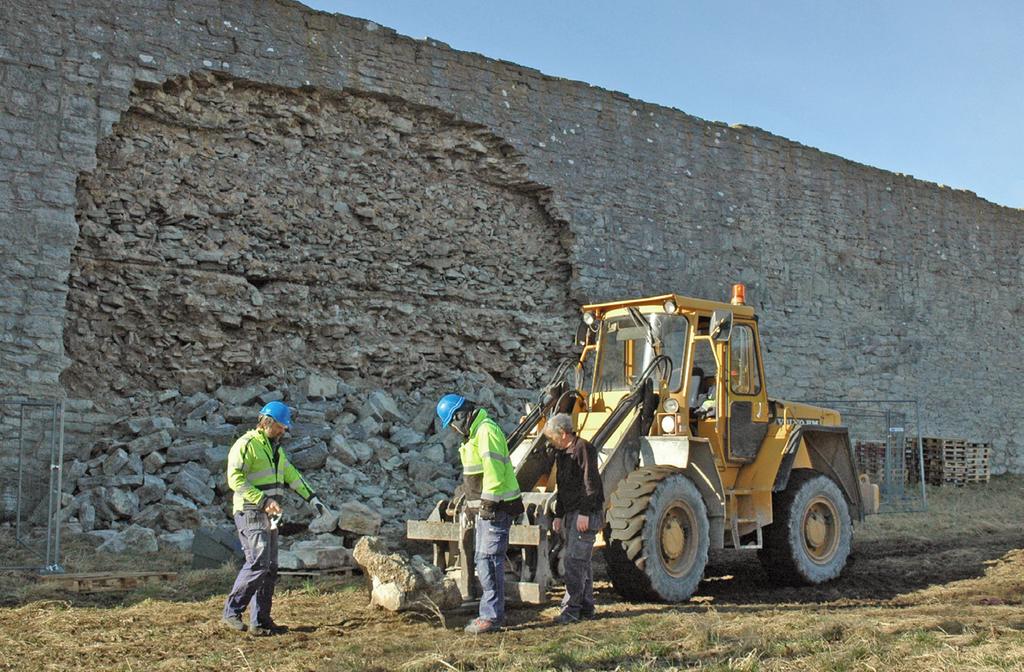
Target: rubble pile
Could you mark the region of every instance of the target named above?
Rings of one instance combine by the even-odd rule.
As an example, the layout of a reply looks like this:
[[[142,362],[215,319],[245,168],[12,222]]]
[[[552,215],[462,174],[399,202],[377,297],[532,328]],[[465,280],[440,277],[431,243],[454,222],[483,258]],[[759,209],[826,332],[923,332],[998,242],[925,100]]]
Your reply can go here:
[[[490,130],[461,121],[443,112],[365,93],[284,89],[206,72],[136,90],[132,105],[97,149],[97,170],[79,177],[76,213],[80,234],[72,257],[64,334],[70,365],[61,377],[74,413],[64,474],[65,518],[71,530],[97,535],[105,550],[189,545],[192,529],[230,522],[230,498],[223,475],[228,448],[236,437],[253,426],[260,405],[281,398],[298,412],[285,449],[337,516],[315,521],[303,542],[319,541],[318,551],[283,540],[290,564],[326,563],[339,537],[349,545],[359,535],[400,536],[407,517],[420,517],[454,488],[459,476],[453,447],[433,432],[433,403],[443,392],[460,391],[493,409],[499,422],[512,426],[551,370],[570,350],[576,315],[572,297],[569,229],[547,190],[530,180],[521,156]],[[285,501],[287,519],[305,524],[312,515],[307,506]]]
[[[295,384],[271,388],[260,384],[243,387],[219,387],[212,396],[200,391],[186,396],[173,389],[151,395],[143,410],[118,420],[103,439],[89,441],[79,434],[69,437],[63,474],[63,515],[68,531],[96,536],[102,552],[153,551],[165,547],[190,549],[195,528],[231,525],[231,494],[224,475],[229,448],[236,438],[254,426],[259,409],[270,400],[283,400],[294,409],[293,426],[282,446],[290,461],[300,470],[332,513],[318,518],[297,496],[285,496],[285,522],[300,523],[307,532],[282,538],[281,568],[332,568],[347,565],[355,539],[368,534],[395,539],[403,537],[405,519],[426,517],[436,501],[451,496],[460,478],[456,438],[450,433],[437,433],[434,412],[436,397],[415,393],[394,396],[381,389],[362,391],[338,378],[310,373]],[[462,376],[461,391],[486,405],[508,430],[517,423],[525,402],[535,400],[536,392],[502,387],[484,374]]]

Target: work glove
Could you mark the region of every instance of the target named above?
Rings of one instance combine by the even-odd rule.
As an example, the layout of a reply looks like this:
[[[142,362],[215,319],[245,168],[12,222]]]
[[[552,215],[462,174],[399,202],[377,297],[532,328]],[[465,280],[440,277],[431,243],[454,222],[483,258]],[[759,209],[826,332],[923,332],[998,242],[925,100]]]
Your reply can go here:
[[[319,498],[314,496],[309,502],[316,512],[317,516],[322,516],[328,513],[328,509],[322,502]]]
[[[479,514],[482,519],[490,521],[494,519],[496,511],[496,503],[488,500],[482,500]]]

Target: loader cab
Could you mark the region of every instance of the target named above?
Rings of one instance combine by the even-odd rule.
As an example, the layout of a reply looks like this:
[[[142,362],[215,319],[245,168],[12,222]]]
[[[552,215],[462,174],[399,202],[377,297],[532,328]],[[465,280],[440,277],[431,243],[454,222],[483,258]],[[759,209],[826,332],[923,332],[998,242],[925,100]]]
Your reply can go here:
[[[767,430],[769,415],[756,320],[751,307],[669,295],[628,302],[584,307],[591,337],[586,340],[580,366],[585,404],[580,430],[586,438],[634,388],[642,375],[651,379],[657,399],[656,414],[647,434],[660,436],[687,435],[708,439],[723,463],[742,464],[754,461]]]

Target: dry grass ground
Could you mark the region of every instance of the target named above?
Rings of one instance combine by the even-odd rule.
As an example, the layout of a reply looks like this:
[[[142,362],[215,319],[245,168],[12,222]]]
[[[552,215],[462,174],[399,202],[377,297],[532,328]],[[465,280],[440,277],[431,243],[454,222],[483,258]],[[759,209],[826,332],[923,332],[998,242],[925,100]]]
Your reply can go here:
[[[470,614],[448,614],[445,618],[390,614],[368,608],[361,580],[284,581],[275,604],[275,618],[294,627],[290,634],[257,640],[220,629],[215,622],[234,573],[226,570],[183,573],[176,583],[147,587],[129,595],[79,596],[58,593],[17,575],[0,579],[0,670],[336,670],[674,670],[1024,670],[1024,529],[1024,499],[1019,496],[1024,479],[1002,477],[985,486],[931,489],[928,514],[877,516],[858,528],[853,559],[840,581],[804,590],[767,585],[754,556],[716,553],[695,599],[686,605],[621,603],[605,582],[598,585],[599,620],[568,627],[550,626],[555,607],[512,609],[510,627],[499,635],[474,638],[460,632]],[[73,547],[67,561],[74,569],[96,569],[103,562],[85,548]],[[131,569],[166,569],[184,558],[130,558]]]

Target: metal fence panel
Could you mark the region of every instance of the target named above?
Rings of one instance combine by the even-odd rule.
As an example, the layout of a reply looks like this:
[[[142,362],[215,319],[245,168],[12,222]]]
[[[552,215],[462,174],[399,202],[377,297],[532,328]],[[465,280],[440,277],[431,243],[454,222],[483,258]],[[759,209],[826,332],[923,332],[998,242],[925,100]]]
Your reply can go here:
[[[4,533],[1,537],[4,549],[0,562],[1,569],[37,569],[50,572],[61,571],[60,534],[61,506],[61,467],[63,460],[63,435],[64,407],[61,401],[14,399],[0,399],[0,525]]]
[[[882,400],[817,400],[806,402],[836,410],[841,414],[844,424],[849,430],[851,443],[854,447],[860,473],[865,473],[879,486],[881,505],[880,513],[927,511],[927,496],[923,475],[919,400]]]

